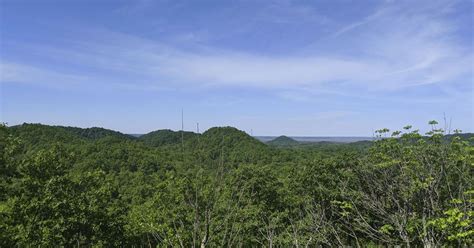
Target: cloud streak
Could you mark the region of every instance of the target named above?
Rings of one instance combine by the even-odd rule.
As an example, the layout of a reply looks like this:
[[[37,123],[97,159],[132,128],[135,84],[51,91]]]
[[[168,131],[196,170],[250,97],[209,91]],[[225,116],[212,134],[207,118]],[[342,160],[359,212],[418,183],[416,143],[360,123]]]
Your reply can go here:
[[[349,46],[351,52],[343,52],[325,51],[317,48],[303,56],[296,50],[293,54],[274,56],[210,46],[196,46],[191,49],[178,47],[169,44],[105,30],[95,31],[99,35],[96,39],[75,41],[69,49],[61,49],[45,46],[39,46],[32,49],[46,57],[74,65],[73,68],[92,67],[95,71],[84,74],[78,69],[77,73],[64,72],[22,62],[2,60],[2,82],[36,83],[48,85],[55,84],[107,84],[111,87],[123,85],[133,88],[185,88],[250,87],[275,90],[307,91],[337,91],[345,94],[356,91],[379,91],[384,92],[434,84],[449,84],[454,81],[465,80],[472,76],[472,66],[473,61],[472,48],[461,44],[451,37],[455,36],[455,28],[444,15],[422,12],[417,15],[404,14],[402,9],[389,5],[376,9],[374,13],[361,20],[348,25],[328,36],[327,43],[334,42],[335,46]],[[356,30],[358,36],[351,36]],[[86,37],[96,37],[94,33]]]

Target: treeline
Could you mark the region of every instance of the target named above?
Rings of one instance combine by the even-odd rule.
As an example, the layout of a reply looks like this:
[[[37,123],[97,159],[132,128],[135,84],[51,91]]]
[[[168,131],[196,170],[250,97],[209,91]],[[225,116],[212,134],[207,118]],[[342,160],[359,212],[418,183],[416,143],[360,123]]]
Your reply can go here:
[[[265,144],[234,128],[212,128],[202,134],[159,131],[137,138],[106,129],[85,129],[28,124],[12,127],[0,126],[0,247],[44,247],[57,246],[80,247],[247,247],[391,246],[472,246],[474,237],[473,221],[474,189],[473,184],[474,148],[469,137],[459,135],[447,138],[433,121],[432,130],[427,136],[423,136],[409,126],[400,131],[379,130],[380,139],[368,145],[324,145],[275,148]]]

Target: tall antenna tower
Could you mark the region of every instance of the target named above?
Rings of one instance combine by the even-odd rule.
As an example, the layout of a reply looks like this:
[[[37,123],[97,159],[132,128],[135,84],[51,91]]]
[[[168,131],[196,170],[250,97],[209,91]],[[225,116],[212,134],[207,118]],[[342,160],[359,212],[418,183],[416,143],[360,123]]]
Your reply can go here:
[[[181,116],[181,133],[182,149],[184,153],[184,111],[182,107]]]
[[[197,138],[199,144],[200,141],[200,135],[199,131],[200,133],[199,126],[199,122],[197,122],[197,128],[196,126],[197,130],[196,129],[197,133]]]

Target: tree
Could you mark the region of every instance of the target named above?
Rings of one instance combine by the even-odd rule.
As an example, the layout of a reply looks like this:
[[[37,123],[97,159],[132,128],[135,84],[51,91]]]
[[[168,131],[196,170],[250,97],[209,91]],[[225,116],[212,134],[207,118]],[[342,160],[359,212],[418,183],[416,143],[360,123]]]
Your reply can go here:
[[[433,130],[429,132],[430,137],[423,137],[416,131],[405,133],[399,138],[387,138],[377,141],[371,149],[363,167],[359,167],[357,171],[359,182],[354,190],[356,197],[349,199],[351,206],[351,223],[354,229],[360,231],[372,239],[385,244],[398,244],[403,243],[407,246],[420,245],[427,247],[439,246],[448,242],[446,232],[440,232],[435,226],[433,220],[440,220],[451,201],[463,198],[463,193],[472,187],[472,169],[470,163],[472,154],[468,153],[469,144],[457,138],[447,141],[442,137],[443,130],[436,129],[436,122],[432,121],[428,124],[433,125]]]
[[[14,188],[10,197],[6,203],[14,240],[19,245],[32,246],[51,246],[62,245],[66,246],[95,244],[99,245],[116,244],[118,240],[116,235],[121,233],[120,221],[117,209],[113,209],[113,203],[110,198],[111,190],[104,181],[104,174],[100,172],[87,173],[74,177],[68,173],[73,160],[73,155],[69,154],[58,145],[50,149],[41,150],[27,157],[20,162],[18,169],[19,177],[12,180]]]

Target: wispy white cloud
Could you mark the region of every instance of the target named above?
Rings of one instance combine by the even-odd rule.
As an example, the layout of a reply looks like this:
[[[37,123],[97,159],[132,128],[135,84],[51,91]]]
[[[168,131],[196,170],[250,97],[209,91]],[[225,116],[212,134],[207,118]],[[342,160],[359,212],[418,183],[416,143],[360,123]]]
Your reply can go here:
[[[78,75],[74,74],[70,74],[62,72],[57,72],[50,70],[38,67],[31,66],[22,64],[12,63],[2,61],[0,64],[0,82],[5,83],[23,83],[30,84],[32,83],[45,86],[56,87],[62,87],[66,88],[72,85],[79,86],[89,81],[87,76]]]
[[[101,90],[105,89],[128,90],[165,91],[171,91],[175,88],[164,85],[161,85],[143,80],[137,84],[132,80],[124,78],[99,75],[93,75],[58,71],[48,68],[37,66],[32,66],[19,63],[13,63],[2,61],[0,61],[0,84],[12,83],[17,84],[26,84],[47,87],[56,89],[73,90]]]
[[[300,24],[309,22],[321,24],[326,24],[331,21],[327,16],[322,14],[315,9],[311,7],[306,5],[300,4],[290,1],[272,1],[265,7],[258,12],[257,18],[263,21],[278,23],[283,24],[289,24],[296,23]]]
[[[332,38],[335,38],[360,27],[378,19],[378,18],[383,16],[385,14],[386,10],[385,8],[380,8],[382,9],[379,9],[375,12],[374,13],[367,16],[361,20],[356,21],[345,26],[344,26],[329,36]]]
[[[338,92],[342,94],[359,94],[353,90],[366,91],[389,91],[431,84],[449,84],[454,81],[465,80],[472,76],[472,67],[473,61],[472,48],[455,40],[456,28],[443,13],[433,13],[421,8],[417,14],[405,13],[403,8],[389,4],[380,7],[367,17],[337,30],[328,38],[328,42],[334,42],[336,46],[353,46],[353,52],[349,53],[319,50],[315,48],[313,52],[302,56],[295,48],[295,53],[277,56],[257,54],[251,52],[231,50],[223,48],[201,46],[188,49],[128,35],[102,30],[87,36],[92,39],[73,41],[68,49],[39,46],[35,51],[56,60],[80,66],[92,67],[96,69],[94,73],[88,74],[79,69],[77,73],[63,72],[25,63],[2,61],[2,73],[0,81],[53,84],[57,83],[96,84],[101,83],[116,87],[141,88],[159,88],[238,87],[251,87],[281,91],[278,95],[304,95],[308,92]],[[296,13],[313,13],[306,9],[298,6]],[[358,36],[352,36],[352,32],[357,32]]]

